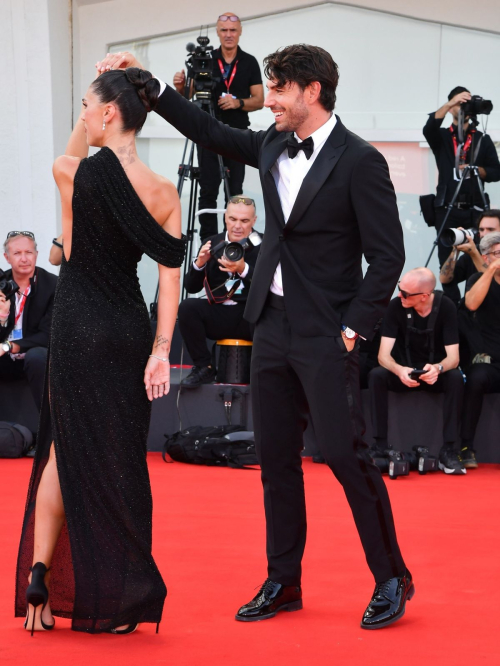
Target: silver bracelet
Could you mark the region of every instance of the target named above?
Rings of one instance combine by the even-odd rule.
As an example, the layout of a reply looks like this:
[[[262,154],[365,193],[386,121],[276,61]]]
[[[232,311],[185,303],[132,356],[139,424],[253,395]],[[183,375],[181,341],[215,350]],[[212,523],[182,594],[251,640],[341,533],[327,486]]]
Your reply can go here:
[[[167,362],[169,360],[167,356],[167,358],[163,358],[152,354],[148,356],[151,357],[152,357],[164,362]]]

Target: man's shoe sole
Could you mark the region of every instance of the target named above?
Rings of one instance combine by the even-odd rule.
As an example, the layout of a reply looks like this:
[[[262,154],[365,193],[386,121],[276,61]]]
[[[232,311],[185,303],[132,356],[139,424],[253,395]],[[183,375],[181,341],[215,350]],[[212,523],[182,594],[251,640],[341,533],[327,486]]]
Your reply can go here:
[[[291,612],[301,610],[303,607],[303,603],[301,599],[297,601],[288,603],[289,604],[284,604],[274,611],[268,614],[253,617],[248,615],[248,617],[236,615],[235,618],[236,620],[244,622],[254,622],[269,619],[274,617],[278,612],[286,610],[287,612]]]
[[[438,466],[441,471],[448,475],[462,475],[466,474],[466,469],[464,468],[466,467],[457,469],[458,468],[447,468],[443,463],[439,462],[438,461]]]
[[[411,600],[415,593],[415,587],[413,583],[408,593],[402,609],[400,613],[396,616],[390,619],[385,622],[374,625],[366,625],[361,622],[361,628],[368,630],[375,630],[383,628],[388,626],[394,623],[402,618],[405,614],[405,610],[406,602]]]

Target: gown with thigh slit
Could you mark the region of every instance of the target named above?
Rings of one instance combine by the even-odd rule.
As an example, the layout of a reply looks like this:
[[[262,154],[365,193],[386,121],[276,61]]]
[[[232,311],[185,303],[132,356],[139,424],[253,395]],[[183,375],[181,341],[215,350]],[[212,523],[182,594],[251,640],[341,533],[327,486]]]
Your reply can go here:
[[[143,253],[166,267],[180,267],[185,253],[185,240],[171,237],[152,217],[133,188],[118,158],[110,148],[103,148],[94,156],[82,160],[74,178],[72,247],[69,261],[63,260],[55,298],[45,394],[40,420],[37,449],[29,489],[17,565],[16,596],[16,616],[26,615],[25,593],[33,556],[35,505],[40,480],[53,440],[66,519],[51,565],[50,602],[53,615],[72,619],[73,630],[97,633],[122,625],[140,622],[159,623],[167,590],[152,555],[152,499],[146,459],[150,406],[142,379],[152,346],[151,326],[137,276],[137,265]]]

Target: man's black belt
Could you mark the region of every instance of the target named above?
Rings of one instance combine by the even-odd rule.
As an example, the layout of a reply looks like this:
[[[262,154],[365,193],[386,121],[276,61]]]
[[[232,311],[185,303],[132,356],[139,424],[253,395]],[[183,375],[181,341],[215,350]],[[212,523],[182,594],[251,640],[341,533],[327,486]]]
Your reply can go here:
[[[269,292],[267,300],[267,305],[270,307],[281,310],[285,311],[285,306],[284,297],[273,293],[274,292]]]

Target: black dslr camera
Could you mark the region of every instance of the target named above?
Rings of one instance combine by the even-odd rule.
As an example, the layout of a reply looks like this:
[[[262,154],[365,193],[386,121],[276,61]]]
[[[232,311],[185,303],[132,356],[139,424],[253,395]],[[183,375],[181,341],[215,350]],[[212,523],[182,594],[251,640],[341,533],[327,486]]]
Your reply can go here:
[[[424,475],[428,472],[437,470],[437,460],[434,456],[430,456],[427,447],[414,445],[411,452],[402,452],[391,449],[388,449],[382,452],[372,448],[372,459],[382,473],[388,473],[390,478],[394,480],[401,476],[405,476],[409,475],[410,470],[417,471],[420,475]]]
[[[16,292],[20,289],[13,279],[8,280],[3,270],[0,269],[0,290],[4,295],[7,300]]]
[[[469,101],[465,102],[461,105],[460,109],[464,114],[466,116],[489,115],[493,109],[493,105],[491,101],[483,99],[480,95],[473,95]]]
[[[223,257],[232,262],[238,262],[244,255],[245,251],[262,243],[262,239],[259,233],[253,230],[246,239],[245,238],[240,241],[229,242],[224,240],[211,249],[210,253],[212,257],[217,259]]]

